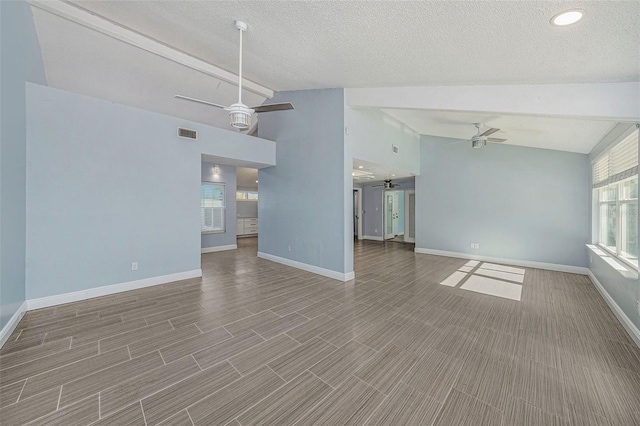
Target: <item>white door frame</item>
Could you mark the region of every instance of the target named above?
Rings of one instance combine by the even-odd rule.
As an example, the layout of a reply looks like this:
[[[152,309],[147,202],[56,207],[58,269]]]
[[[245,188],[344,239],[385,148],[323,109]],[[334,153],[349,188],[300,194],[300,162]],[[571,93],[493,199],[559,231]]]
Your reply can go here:
[[[358,203],[357,202],[358,206],[357,212],[354,212],[357,217],[357,228],[356,230],[357,234],[357,238],[358,240],[362,239],[362,223],[363,219],[362,198],[362,188],[353,188],[353,191],[357,191]]]
[[[410,238],[410,219],[409,215],[410,211],[409,206],[409,195],[412,194],[415,196],[415,189],[404,190],[404,202],[405,206],[404,213],[405,218],[404,225],[404,242],[415,243],[415,238]],[[415,237],[415,230],[416,229],[412,229],[413,233]],[[415,226],[415,220],[414,222],[414,228]],[[414,218],[415,216],[415,211],[414,212]],[[415,210],[415,205],[413,209]]]
[[[398,226],[396,214],[397,214],[398,200],[397,194],[400,190],[383,190],[383,225],[382,230],[383,240],[387,240],[395,238],[398,234],[397,229]],[[391,234],[387,234],[387,195],[391,195],[393,199],[392,204],[392,230]]]

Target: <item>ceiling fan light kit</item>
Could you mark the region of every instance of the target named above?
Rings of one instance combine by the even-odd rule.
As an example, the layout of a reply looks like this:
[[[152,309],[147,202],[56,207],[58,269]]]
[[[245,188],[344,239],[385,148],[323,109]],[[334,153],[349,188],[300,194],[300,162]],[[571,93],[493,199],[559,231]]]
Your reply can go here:
[[[181,95],[174,95],[175,98],[212,106],[223,109],[229,113],[230,125],[239,130],[245,130],[251,127],[251,117],[253,113],[258,113],[287,110],[294,109],[293,105],[288,102],[264,105],[255,107],[249,107],[242,103],[242,49],[243,45],[242,41],[243,33],[248,28],[247,24],[241,21],[235,21],[235,27],[239,32],[239,51],[238,86],[238,102],[226,107],[218,104],[194,98]]]
[[[471,140],[472,144],[472,148],[476,149],[485,147],[488,142],[500,143],[506,141],[506,139],[496,138],[488,138],[488,136],[500,130],[501,129],[495,128],[491,128],[480,134],[481,123],[473,123],[477,129],[477,134],[472,137]]]

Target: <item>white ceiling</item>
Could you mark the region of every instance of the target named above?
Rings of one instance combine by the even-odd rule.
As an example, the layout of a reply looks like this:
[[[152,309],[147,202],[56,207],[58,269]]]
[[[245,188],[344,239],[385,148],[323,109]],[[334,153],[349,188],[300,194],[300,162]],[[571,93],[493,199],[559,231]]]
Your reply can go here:
[[[384,112],[397,119],[421,134],[462,139],[469,139],[478,132],[473,123],[480,122],[483,126],[481,132],[492,127],[501,129],[490,137],[507,139],[504,144],[583,153],[589,153],[594,146],[601,140],[616,123],[614,122],[516,115],[499,115],[476,112],[466,112],[394,109],[383,109]]]
[[[70,2],[112,22],[236,74],[238,35],[232,21],[242,19],[250,26],[244,37],[244,77],[275,90],[294,90],[333,87],[379,87],[457,85],[614,82],[640,80],[640,2],[634,1],[436,1],[432,2],[354,1],[77,1]],[[228,113],[219,109],[173,99],[175,93],[227,105],[236,101],[237,87],[32,6],[49,86],[228,129]],[[509,144],[587,153],[613,124],[608,122],[441,111],[405,110],[384,111],[420,133],[457,138],[469,138],[475,130],[471,124],[476,121],[503,129],[495,137],[507,137]],[[580,6],[588,12],[585,19],[574,26],[560,29],[549,24],[549,19],[560,10]],[[261,105],[266,98],[244,90],[243,101],[250,105]]]
[[[395,180],[412,177],[416,175],[410,172],[381,165],[357,159],[354,158],[353,163],[353,173],[352,171],[353,182],[359,184],[367,184],[371,182],[380,182],[388,179]]]
[[[231,129],[227,112],[220,109],[172,98],[177,93],[226,105],[237,102],[237,86],[220,80],[128,44],[35,7],[32,7],[48,85],[65,90],[219,127]],[[247,91],[243,91],[243,101],[249,105],[261,105],[265,98]]]
[[[640,24],[640,1],[537,1],[513,0],[506,1],[229,1],[72,1],[77,5],[180,50],[231,71],[236,71],[238,35],[232,24],[238,18],[250,26],[244,38],[246,77],[275,90],[292,90],[334,87],[367,87],[496,84],[570,83],[638,81],[640,74]],[[550,25],[549,20],[556,12],[575,7],[586,9],[586,17],[576,25],[562,28]]]
[[[236,170],[236,184],[238,188],[257,189],[259,184],[256,182],[258,179],[258,170],[253,168],[237,167]]]

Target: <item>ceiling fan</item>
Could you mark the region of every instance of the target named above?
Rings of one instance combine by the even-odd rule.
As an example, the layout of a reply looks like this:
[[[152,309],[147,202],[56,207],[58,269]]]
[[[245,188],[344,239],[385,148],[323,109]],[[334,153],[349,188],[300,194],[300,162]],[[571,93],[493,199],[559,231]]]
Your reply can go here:
[[[180,99],[199,103],[224,109],[229,112],[231,126],[241,130],[248,129],[251,125],[251,114],[258,113],[278,111],[294,109],[293,105],[289,102],[279,103],[250,107],[242,103],[242,33],[248,29],[247,25],[243,22],[239,21],[235,21],[235,26],[239,31],[240,35],[239,52],[238,94],[238,102],[228,106],[218,104],[194,98],[181,95],[175,95],[174,97]]]
[[[401,187],[401,185],[397,184],[393,184],[391,179],[387,179],[386,181],[385,179],[383,184],[376,185],[372,185],[372,187],[383,187],[386,189],[392,189],[397,187]]]
[[[476,134],[471,139],[472,144],[472,148],[481,148],[485,146],[487,142],[500,143],[506,141],[506,139],[498,138],[490,138],[486,136],[488,136],[500,130],[501,129],[495,128],[491,128],[480,134],[481,123],[474,123],[475,127],[478,129]]]

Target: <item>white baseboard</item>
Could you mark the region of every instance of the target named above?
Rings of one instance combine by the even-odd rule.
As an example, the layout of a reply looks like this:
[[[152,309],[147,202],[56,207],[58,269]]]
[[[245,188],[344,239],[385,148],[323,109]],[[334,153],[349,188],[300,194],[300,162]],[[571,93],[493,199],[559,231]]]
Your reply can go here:
[[[13,332],[20,321],[24,315],[27,311],[27,301],[24,301],[7,323],[0,331],[0,348],[2,347]]]
[[[592,282],[627,332],[634,341],[639,348],[640,346],[640,331],[622,310],[619,306],[602,285],[594,274],[588,269],[588,275]]]
[[[355,273],[353,272],[343,273],[300,262],[285,258],[261,252],[257,252],[257,256],[261,258],[310,272],[345,282],[355,278]]]
[[[521,260],[493,257],[463,253],[421,248],[414,248],[415,253],[458,258],[483,261],[518,266],[555,271],[579,274],[584,275],[588,275],[589,270],[585,267],[580,267],[558,264]]]
[[[93,288],[85,290],[57,295],[27,300],[27,306],[28,310],[38,309],[63,304],[126,291],[187,279],[201,277],[203,273],[201,269],[194,270],[154,277],[133,281],[111,285]]]
[[[231,250],[237,249],[237,244],[231,244],[233,245],[228,245],[209,247],[201,248],[201,252],[202,254],[207,253]]]
[[[361,238],[367,240],[381,241],[384,241],[383,237],[379,236],[373,236],[365,235]]]

